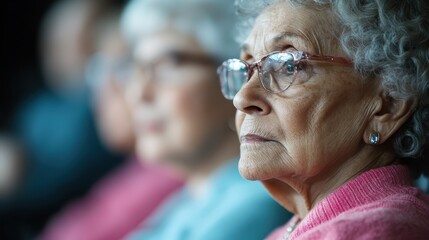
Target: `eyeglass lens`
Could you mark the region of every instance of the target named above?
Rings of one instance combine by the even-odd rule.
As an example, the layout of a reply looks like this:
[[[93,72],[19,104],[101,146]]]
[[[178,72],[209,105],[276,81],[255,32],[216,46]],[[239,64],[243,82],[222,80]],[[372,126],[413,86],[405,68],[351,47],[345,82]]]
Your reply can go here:
[[[249,70],[248,66],[242,61],[237,59],[228,60],[220,67],[218,72],[220,76],[221,86],[222,92],[225,97],[226,98],[231,100],[236,95],[243,85],[247,82]]]
[[[226,98],[232,100],[241,88],[249,79],[254,67],[258,68],[260,81],[265,89],[272,92],[280,92],[285,90],[293,83],[296,69],[294,58],[292,54],[284,52],[277,52],[262,58],[260,62],[250,66],[241,60],[235,59],[231,59],[224,62],[218,71],[220,78],[222,91],[225,97]]]

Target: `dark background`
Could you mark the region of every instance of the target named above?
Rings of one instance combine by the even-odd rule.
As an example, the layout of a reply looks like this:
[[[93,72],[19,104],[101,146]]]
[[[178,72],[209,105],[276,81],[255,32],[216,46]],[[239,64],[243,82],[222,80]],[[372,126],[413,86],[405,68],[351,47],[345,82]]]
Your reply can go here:
[[[4,59],[1,67],[3,75],[1,80],[0,91],[0,130],[7,131],[10,126],[12,119],[17,107],[22,101],[30,96],[43,86],[42,78],[39,68],[40,64],[39,55],[39,31],[44,14],[56,0],[8,0],[5,7],[1,7],[2,25],[2,55]]]
[[[123,157],[106,149],[98,137],[93,119],[88,105],[88,112],[86,105],[81,104],[81,108],[77,108],[79,112],[88,113],[88,116],[80,117],[76,121],[72,119],[71,126],[60,126],[55,128],[54,132],[59,129],[57,136],[62,137],[61,130],[76,127],[84,129],[82,144],[68,146],[68,140],[64,149],[72,149],[78,145],[81,154],[76,164],[67,165],[75,155],[68,154],[65,158],[61,158],[65,163],[56,169],[62,174],[58,185],[64,186],[59,194],[50,194],[46,202],[39,200],[38,204],[45,204],[43,209],[30,205],[34,200],[27,197],[28,188],[24,188],[23,193],[15,198],[10,201],[18,204],[12,208],[7,207],[12,203],[0,199],[0,240],[33,240],[49,218],[70,201],[81,197],[102,177],[121,163]],[[1,56],[5,59],[1,60],[0,102],[0,136],[9,134],[14,138],[17,132],[15,118],[21,104],[27,103],[46,89],[40,69],[41,65],[39,49],[40,31],[44,17],[57,0],[6,0],[1,9],[2,26],[1,31]],[[28,158],[24,164],[34,167],[39,163],[32,158],[36,153],[25,152]],[[51,172],[49,168],[40,176],[39,180]],[[42,124],[43,128],[55,118],[47,117],[47,124]],[[41,194],[37,194],[39,198],[49,191],[42,189]],[[40,171],[35,168],[34,174],[40,174]],[[62,151],[55,148],[56,154]],[[48,149],[53,144],[47,144]],[[50,101],[57,98],[50,97]],[[63,104],[63,100],[57,104]],[[74,138],[73,143],[78,139]]]

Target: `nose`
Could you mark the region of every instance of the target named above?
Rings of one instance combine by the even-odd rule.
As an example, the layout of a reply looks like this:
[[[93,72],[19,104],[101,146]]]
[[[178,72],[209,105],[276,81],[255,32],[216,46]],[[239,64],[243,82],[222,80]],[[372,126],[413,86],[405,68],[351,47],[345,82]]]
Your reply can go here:
[[[240,111],[245,113],[249,115],[266,115],[270,113],[271,109],[269,102],[267,100],[268,94],[266,90],[262,86],[259,80],[259,76],[256,70],[255,72],[247,83],[243,85],[239,92],[234,96],[233,102],[234,106]]]
[[[153,78],[153,74],[142,74],[137,72],[133,70],[133,72],[131,75],[126,88],[126,99],[129,105],[136,106],[143,101],[144,102],[148,102],[153,101],[155,94],[155,90]]]

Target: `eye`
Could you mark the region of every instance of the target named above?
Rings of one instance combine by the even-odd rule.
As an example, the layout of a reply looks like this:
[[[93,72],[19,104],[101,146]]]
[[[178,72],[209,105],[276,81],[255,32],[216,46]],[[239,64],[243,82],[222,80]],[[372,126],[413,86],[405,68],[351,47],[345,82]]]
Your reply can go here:
[[[295,64],[293,62],[287,61],[289,62],[285,62],[281,72],[283,72],[285,74],[293,74],[295,70]]]
[[[299,84],[300,83],[306,82],[310,78],[312,70],[311,65],[307,63],[309,62],[303,61],[299,61],[299,62],[295,64],[296,69],[295,78],[295,83]]]
[[[165,64],[168,65],[175,66],[179,66],[183,64],[184,64],[185,60],[184,56],[181,54],[177,52],[171,52],[167,54],[166,54],[163,59]]]
[[[271,62],[270,66],[267,70],[273,74],[279,77],[288,77],[293,76],[295,72],[296,66],[293,61],[287,61],[285,62]]]

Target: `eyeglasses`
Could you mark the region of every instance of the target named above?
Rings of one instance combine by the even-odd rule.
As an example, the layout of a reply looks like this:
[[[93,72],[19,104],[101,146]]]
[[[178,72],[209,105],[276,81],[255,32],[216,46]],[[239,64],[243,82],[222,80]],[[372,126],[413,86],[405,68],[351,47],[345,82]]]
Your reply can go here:
[[[123,86],[125,85],[128,78],[129,78],[130,64],[130,59],[128,58],[129,54],[125,54],[119,58],[107,55],[101,52],[99,52],[92,55],[85,67],[85,78],[87,83],[91,90],[94,90],[98,88],[106,81],[111,80],[115,81],[118,85]]]
[[[263,87],[268,91],[272,93],[278,93],[287,90],[296,80],[304,81],[309,78],[309,74],[304,74],[305,67],[303,63],[307,61],[314,61],[341,64],[348,65],[352,65],[351,61],[345,58],[328,56],[314,55],[300,51],[276,51],[266,55],[256,62],[252,64],[248,64],[247,62],[237,59],[230,59],[223,62],[221,66],[218,67],[217,72],[220,78],[222,93],[226,99],[232,100],[245,83],[249,81],[255,69],[259,72],[259,79]]]
[[[185,66],[198,66],[215,65],[218,63],[212,58],[208,56],[188,53],[177,51],[171,50],[173,51],[168,51],[153,60],[149,62],[135,62],[134,71],[135,75],[137,70],[141,74],[147,75],[148,74],[156,78],[157,82],[174,82],[179,79],[182,73],[187,70]]]

